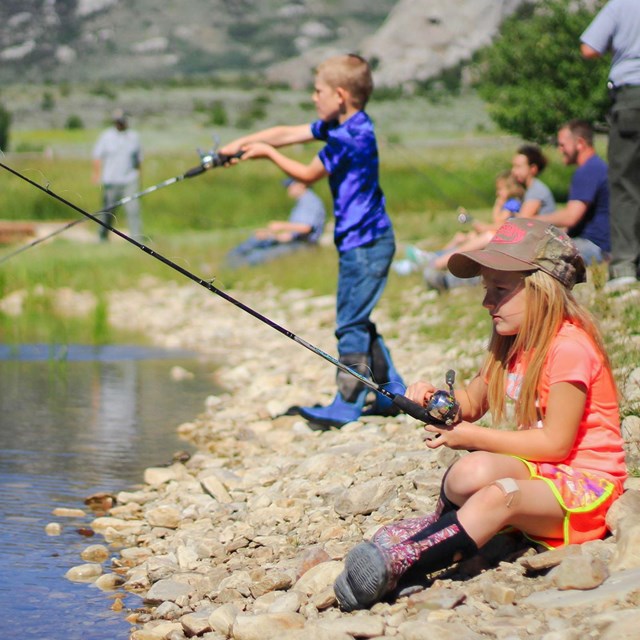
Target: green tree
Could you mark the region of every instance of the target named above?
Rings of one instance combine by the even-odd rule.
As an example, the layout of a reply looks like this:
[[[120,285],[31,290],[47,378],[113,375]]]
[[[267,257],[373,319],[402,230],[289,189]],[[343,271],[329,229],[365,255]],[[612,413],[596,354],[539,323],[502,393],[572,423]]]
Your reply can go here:
[[[503,23],[500,35],[494,43],[479,54],[477,68],[479,93],[488,103],[490,116],[502,129],[526,139],[543,143],[556,134],[559,125],[572,118],[583,118],[596,123],[604,120],[608,104],[606,85],[609,63],[606,59],[584,60],[580,53],[580,36],[604,1],[599,1],[595,10],[588,9],[584,0],[544,0],[536,5],[526,4],[518,12]]]
[[[81,117],[76,114],[70,114],[65,123],[65,129],[69,130],[73,130],[84,129],[84,123]]]
[[[11,122],[11,115],[9,111],[0,103],[0,150],[4,152],[8,151],[9,147],[9,133]]]

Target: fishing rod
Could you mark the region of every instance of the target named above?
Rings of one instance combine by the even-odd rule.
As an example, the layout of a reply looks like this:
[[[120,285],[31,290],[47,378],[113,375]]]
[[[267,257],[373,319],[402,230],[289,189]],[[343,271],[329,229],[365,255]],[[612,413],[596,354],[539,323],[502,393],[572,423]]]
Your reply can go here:
[[[456,210],[459,222],[463,223],[471,221],[471,216],[469,216],[465,207],[458,205],[433,178],[428,172],[421,170],[410,156],[416,157],[416,154],[411,152],[407,146],[387,139],[386,144],[391,148],[403,154],[411,170],[426,181],[432,190],[444,201],[446,205]],[[466,187],[467,191],[472,192],[479,198],[484,200],[486,195],[468,180],[463,179],[460,175],[448,170],[442,165],[437,165],[434,163],[428,163],[428,166],[435,168],[462,185]],[[464,219],[464,214],[467,214],[468,219]]]
[[[112,211],[118,207],[127,204],[132,201],[163,188],[201,174],[209,169],[222,166],[226,164],[234,157],[240,157],[241,153],[231,156],[217,153],[214,149],[205,153],[199,150],[201,161],[199,165],[181,174],[158,183],[136,193],[120,199],[108,207],[102,209],[93,215],[98,215]],[[48,234],[29,243],[0,258],[0,265],[13,257],[65,231],[79,224],[86,222],[88,218],[81,218],[70,222]]]
[[[7,171],[115,234],[162,263],[230,303],[332,364],[340,370],[352,376],[369,388],[391,400],[401,411],[425,423],[451,425],[453,421],[453,415],[457,413],[459,408],[453,396],[453,379],[448,375],[447,383],[451,382],[449,391],[436,391],[426,408],[414,402],[403,395],[392,393],[380,385],[347,366],[334,357],[323,351],[215,286],[209,281],[203,279],[133,238],[46,187],[39,184],[20,172],[0,161],[0,166]],[[206,168],[196,166],[194,175],[203,172]]]

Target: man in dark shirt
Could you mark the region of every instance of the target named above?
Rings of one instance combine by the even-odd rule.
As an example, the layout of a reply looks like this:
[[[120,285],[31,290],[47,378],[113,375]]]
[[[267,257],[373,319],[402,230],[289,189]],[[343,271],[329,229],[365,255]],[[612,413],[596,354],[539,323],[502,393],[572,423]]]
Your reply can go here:
[[[610,0],[599,12],[581,36],[581,54],[587,58],[596,58],[610,51],[612,55],[608,86],[612,102],[609,118],[610,125],[608,154],[611,197],[611,231],[612,253],[609,269],[611,279],[605,287],[610,289],[637,284],[640,267],[640,2],[636,0]]]
[[[544,216],[544,221],[565,228],[574,241],[586,264],[599,262],[608,257],[610,250],[609,202],[608,171],[606,162],[598,156],[593,145],[593,130],[591,124],[583,120],[572,120],[561,127],[558,132],[558,146],[565,164],[578,166],[571,180],[567,206]]]

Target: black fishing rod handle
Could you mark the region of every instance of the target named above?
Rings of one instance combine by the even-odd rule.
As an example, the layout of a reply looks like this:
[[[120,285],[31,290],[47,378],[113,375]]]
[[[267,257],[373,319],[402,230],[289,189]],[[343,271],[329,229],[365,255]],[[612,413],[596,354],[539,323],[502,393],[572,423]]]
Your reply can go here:
[[[185,178],[190,178],[202,174],[200,173],[204,173],[207,169],[204,165],[199,165],[197,166],[192,168],[185,172],[183,176]]]
[[[226,155],[228,154],[215,154],[213,164],[214,167],[223,166],[227,164],[234,159],[239,159],[243,156],[244,152],[242,149],[234,154]]]
[[[199,165],[190,169],[184,173],[183,178],[191,178],[205,172],[210,168],[223,166],[229,163],[233,159],[238,159],[243,155],[244,151],[240,151],[232,155],[220,154],[216,154],[209,157]]]
[[[405,396],[397,393],[393,398],[392,402],[405,413],[427,424],[439,424],[429,413],[426,408],[412,401]]]

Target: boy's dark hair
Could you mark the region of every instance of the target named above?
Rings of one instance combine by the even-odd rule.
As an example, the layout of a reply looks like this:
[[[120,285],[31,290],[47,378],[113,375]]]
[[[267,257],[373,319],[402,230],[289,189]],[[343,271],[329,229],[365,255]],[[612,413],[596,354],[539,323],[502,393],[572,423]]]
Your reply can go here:
[[[593,146],[593,142],[594,132],[591,123],[583,119],[572,119],[564,124],[561,128],[564,129],[568,129],[575,138],[579,137],[583,139],[589,146]]]
[[[541,149],[537,145],[529,144],[521,145],[517,150],[517,154],[526,156],[529,164],[538,168],[538,174],[542,173],[547,164],[547,160]]]
[[[373,90],[373,81],[370,66],[364,58],[356,54],[346,54],[332,57],[322,62],[316,69],[316,75],[334,89],[341,88],[345,89],[350,95],[356,108],[363,109],[366,105]]]

